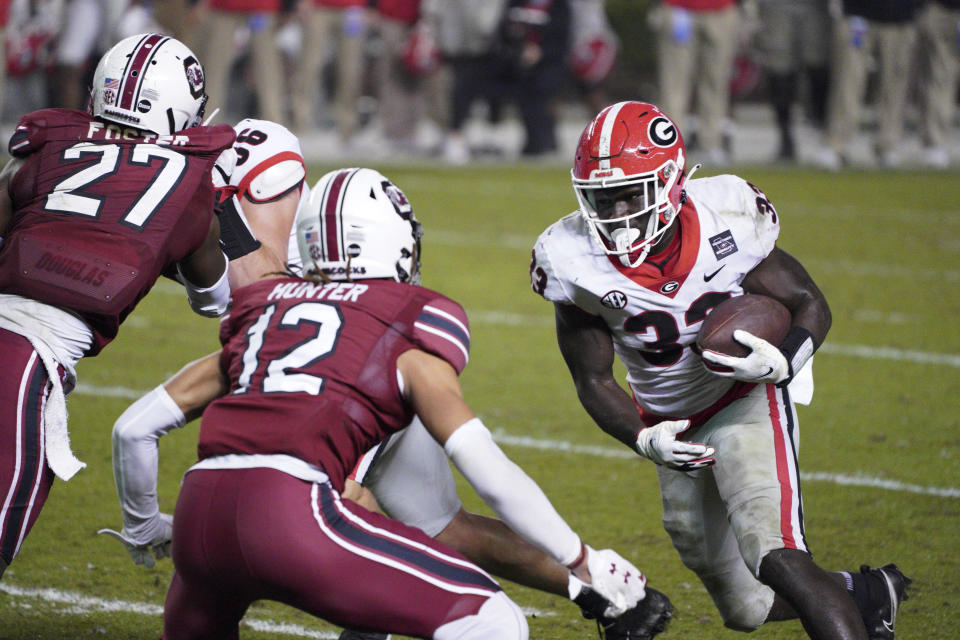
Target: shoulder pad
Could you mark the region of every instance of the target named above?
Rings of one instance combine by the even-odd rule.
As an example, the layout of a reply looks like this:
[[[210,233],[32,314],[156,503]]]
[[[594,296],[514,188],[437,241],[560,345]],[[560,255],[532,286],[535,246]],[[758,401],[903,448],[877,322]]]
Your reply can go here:
[[[531,286],[534,292],[553,302],[572,304],[573,300],[568,291],[567,275],[564,266],[577,258],[590,248],[591,239],[579,212],[574,212],[554,223],[539,236],[533,248],[530,268]]]
[[[11,156],[18,157],[23,157],[30,154],[36,147],[34,142],[31,138],[31,133],[28,127],[24,125],[21,125],[16,128],[9,141],[8,146],[8,151]]]
[[[301,184],[306,174],[303,162],[287,158],[255,174],[241,192],[254,202],[263,202],[271,200],[283,195]]]
[[[300,144],[296,136],[285,127],[275,122],[248,118],[240,121],[235,127],[237,137],[234,147],[238,157],[228,183],[237,188],[237,192],[255,202],[266,202],[281,196],[301,184],[306,175]]]
[[[469,324],[465,311],[458,303],[439,294],[426,298],[414,322],[413,341],[416,346],[449,362],[459,374],[465,367],[468,361],[470,342]]]

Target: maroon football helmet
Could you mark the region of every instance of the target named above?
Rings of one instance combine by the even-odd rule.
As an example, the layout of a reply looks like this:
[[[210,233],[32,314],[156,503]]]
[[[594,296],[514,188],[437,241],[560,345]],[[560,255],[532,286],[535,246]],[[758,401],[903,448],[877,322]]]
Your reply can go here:
[[[608,255],[617,255],[625,266],[635,267],[642,263],[649,251],[675,220],[680,209],[685,175],[685,149],[682,137],[676,125],[657,106],[642,102],[621,102],[603,109],[584,129],[577,146],[572,178],[574,188],[581,210],[594,234]],[[601,217],[598,206],[604,195],[634,185],[642,187],[631,202],[639,203],[635,209],[612,217]]]

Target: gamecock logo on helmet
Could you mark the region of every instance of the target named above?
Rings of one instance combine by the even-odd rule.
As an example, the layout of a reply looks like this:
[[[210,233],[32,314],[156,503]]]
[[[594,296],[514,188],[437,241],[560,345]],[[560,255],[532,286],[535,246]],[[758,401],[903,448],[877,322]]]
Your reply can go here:
[[[412,208],[404,193],[395,185],[388,181],[382,181],[382,187],[384,192],[400,216],[405,219],[409,218]]]
[[[184,60],[184,65],[185,73],[190,89],[191,94],[194,98],[198,98],[202,96],[204,91],[204,76],[202,68],[199,63],[194,57],[190,56]]]

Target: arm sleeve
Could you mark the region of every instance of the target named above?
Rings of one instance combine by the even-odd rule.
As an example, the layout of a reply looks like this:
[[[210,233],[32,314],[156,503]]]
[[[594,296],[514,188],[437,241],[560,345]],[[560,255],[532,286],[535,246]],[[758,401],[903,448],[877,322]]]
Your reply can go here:
[[[113,430],[113,465],[115,482],[122,509],[124,530],[137,542],[148,544],[155,536],[154,528],[159,514],[159,506],[157,494],[158,462],[158,439],[173,429],[183,427],[185,423],[184,414],[161,385],[128,407],[115,423]]]
[[[489,431],[478,418],[473,418],[457,428],[445,443],[444,448],[451,461],[470,483],[487,505],[493,509],[509,527],[562,564],[569,565],[576,561],[581,551],[581,540],[556,511],[543,492],[533,480],[505,455],[493,440]]]

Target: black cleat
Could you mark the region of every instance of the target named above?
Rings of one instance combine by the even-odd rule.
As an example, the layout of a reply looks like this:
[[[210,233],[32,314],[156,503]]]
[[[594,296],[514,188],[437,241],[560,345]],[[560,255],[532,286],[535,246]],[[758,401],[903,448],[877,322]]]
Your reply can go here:
[[[344,629],[339,636],[337,640],[389,640],[392,638],[389,634],[377,632],[363,632],[346,629]]]
[[[870,640],[894,640],[895,636],[894,628],[899,607],[901,602],[908,599],[907,588],[913,581],[903,574],[895,564],[889,564],[879,568],[872,569],[865,565],[860,568],[861,573],[872,575],[881,581],[885,588],[883,596],[872,613],[864,616],[864,622]]]
[[[598,622],[601,629],[601,637],[607,640],[649,640],[666,630],[668,624],[673,614],[673,605],[665,594],[648,586],[645,590],[645,598],[632,609],[613,619],[604,618]]]

